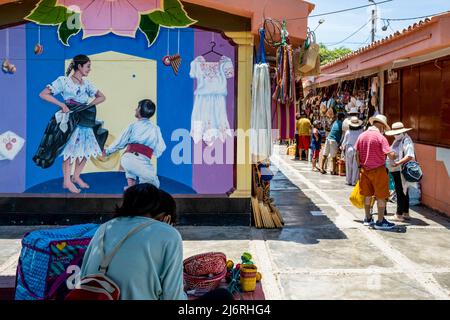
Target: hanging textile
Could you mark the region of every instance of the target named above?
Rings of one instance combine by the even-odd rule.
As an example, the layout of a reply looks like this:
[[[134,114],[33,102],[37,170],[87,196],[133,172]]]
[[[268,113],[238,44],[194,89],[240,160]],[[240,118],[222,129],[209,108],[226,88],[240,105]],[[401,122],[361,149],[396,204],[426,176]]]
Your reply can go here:
[[[292,103],[288,106],[279,102],[273,101],[272,104],[272,110],[273,118],[272,125],[274,129],[278,129],[278,134],[276,139],[283,140],[294,139],[295,135],[295,103]]]
[[[277,68],[275,77],[275,87],[273,95],[273,113],[274,117],[273,122],[273,127],[279,130],[280,134],[279,139],[293,139],[295,136],[295,105],[296,97],[295,70],[293,60],[293,51],[290,45],[279,46],[277,53]]]
[[[272,154],[272,140],[271,107],[271,92],[269,66],[266,62],[264,47],[265,30],[261,28],[260,33],[260,44],[257,61],[254,67],[253,77],[252,94],[251,130],[250,139],[250,146],[253,164],[268,159]]]

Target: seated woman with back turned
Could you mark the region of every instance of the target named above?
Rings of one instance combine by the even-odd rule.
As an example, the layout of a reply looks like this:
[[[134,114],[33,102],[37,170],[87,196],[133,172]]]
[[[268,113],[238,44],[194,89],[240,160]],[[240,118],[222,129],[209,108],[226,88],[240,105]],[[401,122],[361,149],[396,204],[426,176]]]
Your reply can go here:
[[[107,276],[113,280],[120,288],[120,299],[125,300],[183,300],[187,299],[183,286],[183,255],[182,238],[178,231],[169,224],[175,222],[176,204],[171,195],[157,188],[151,184],[146,183],[133,186],[125,191],[122,206],[117,208],[114,219],[103,224],[94,236],[86,252],[81,271],[81,277],[97,273],[103,255],[99,251],[102,231],[104,227],[104,251],[108,253],[133,229],[142,224],[148,222],[147,226],[127,239],[116,253],[107,270]]]

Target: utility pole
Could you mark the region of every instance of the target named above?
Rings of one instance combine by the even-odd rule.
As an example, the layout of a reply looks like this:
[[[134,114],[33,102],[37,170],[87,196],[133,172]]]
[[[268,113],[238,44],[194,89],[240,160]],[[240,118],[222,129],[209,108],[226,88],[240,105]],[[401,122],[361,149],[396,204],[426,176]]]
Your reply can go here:
[[[375,16],[375,12],[376,12],[374,8],[372,11],[372,28],[371,33],[372,43],[375,42],[375,18],[376,20]]]
[[[371,19],[372,23],[371,36],[372,43],[375,42],[375,32],[376,32],[375,28],[376,18],[377,20],[376,13],[376,2],[374,0],[370,0],[368,1],[374,3],[374,6],[372,10],[372,14]]]

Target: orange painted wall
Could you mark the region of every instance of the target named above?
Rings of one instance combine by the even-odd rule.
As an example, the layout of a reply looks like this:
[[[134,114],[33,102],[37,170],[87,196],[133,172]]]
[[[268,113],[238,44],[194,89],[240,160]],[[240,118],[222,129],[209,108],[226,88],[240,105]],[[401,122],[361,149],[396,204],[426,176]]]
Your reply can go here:
[[[256,35],[264,20],[264,16],[280,20],[287,19],[287,28],[289,31],[290,37],[298,39],[306,39],[308,16],[314,8],[314,4],[308,2],[303,0],[182,0],[182,1],[216,9],[222,11],[252,19],[252,33]],[[288,20],[293,18],[298,18],[295,20]],[[297,19],[301,17],[306,17],[303,19]]]
[[[450,217],[450,179],[443,161],[436,161],[436,147],[416,143],[415,148],[417,159],[420,164],[423,171],[423,178],[421,182],[422,198],[422,203],[431,208],[444,213]]]

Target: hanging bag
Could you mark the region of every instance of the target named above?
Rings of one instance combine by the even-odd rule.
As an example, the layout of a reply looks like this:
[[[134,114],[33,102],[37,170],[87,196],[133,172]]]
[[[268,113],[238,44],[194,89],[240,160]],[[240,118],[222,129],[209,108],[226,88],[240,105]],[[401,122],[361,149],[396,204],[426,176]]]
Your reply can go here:
[[[16,282],[15,300],[56,300],[63,299],[69,291],[66,285],[66,281],[70,275],[67,271],[70,266],[76,266],[81,267],[84,255],[91,240],[100,225],[97,224],[84,224],[54,229],[36,230],[26,234],[22,240],[22,247],[17,269]]]
[[[319,68],[320,66],[320,61],[319,57],[320,47],[316,42],[315,34],[313,32],[309,32],[308,34],[308,38],[306,39],[304,48],[304,52],[299,70],[302,73],[306,73],[316,68],[317,68],[317,60],[319,60]]]
[[[316,60],[316,64],[314,68],[309,71],[305,73],[300,73],[302,77],[312,76],[316,76],[320,75],[321,68],[320,63],[320,58],[317,58]]]
[[[414,160],[412,160],[402,165],[401,170],[401,172],[404,178],[407,182],[416,183],[421,181],[423,174],[422,170],[418,162]],[[399,155],[400,158],[403,158],[404,154],[403,155],[403,150],[405,138],[404,138],[401,143],[401,147],[400,148],[401,152]]]
[[[414,161],[410,161],[402,165],[402,169],[401,173],[402,173],[406,181],[411,182],[420,182],[422,178],[423,174],[422,170],[418,162]]]

